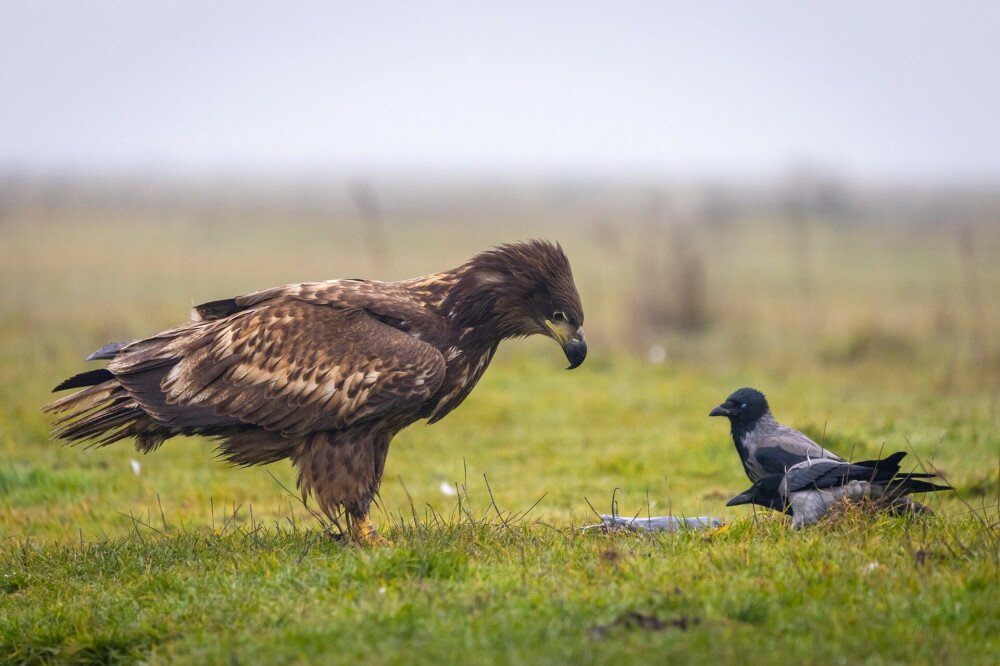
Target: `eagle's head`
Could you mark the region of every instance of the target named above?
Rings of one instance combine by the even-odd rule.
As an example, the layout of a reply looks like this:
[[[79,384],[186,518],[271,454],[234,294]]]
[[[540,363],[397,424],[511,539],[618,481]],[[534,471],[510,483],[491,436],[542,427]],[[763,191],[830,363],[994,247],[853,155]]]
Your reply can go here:
[[[560,246],[545,240],[534,239],[523,242],[501,245],[478,255],[466,264],[463,279],[470,291],[462,304],[473,311],[466,313],[481,321],[485,320],[495,327],[498,338],[521,337],[536,334],[548,335],[561,345],[572,369],[580,365],[586,357],[587,347],[582,326],[584,317],[582,305],[576,288],[568,259]]]

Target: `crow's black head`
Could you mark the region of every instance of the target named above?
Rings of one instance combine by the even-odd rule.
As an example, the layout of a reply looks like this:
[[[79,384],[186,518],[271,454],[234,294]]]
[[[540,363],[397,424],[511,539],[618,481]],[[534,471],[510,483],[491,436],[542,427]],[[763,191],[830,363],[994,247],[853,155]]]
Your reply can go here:
[[[745,425],[753,424],[761,417],[768,413],[769,407],[764,394],[754,388],[744,387],[733,392],[725,401],[710,412],[709,416],[724,416],[729,418],[734,425],[738,423]]]
[[[784,474],[772,474],[759,479],[747,490],[728,501],[726,506],[733,506],[745,504],[754,504],[782,512],[787,511],[786,503],[780,492],[780,487]]]

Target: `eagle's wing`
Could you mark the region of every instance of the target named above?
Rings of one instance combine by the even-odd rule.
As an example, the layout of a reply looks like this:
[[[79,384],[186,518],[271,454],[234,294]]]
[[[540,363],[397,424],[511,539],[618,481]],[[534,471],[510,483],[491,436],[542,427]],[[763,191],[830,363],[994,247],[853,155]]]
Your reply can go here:
[[[437,349],[385,323],[363,308],[321,305],[294,298],[268,298],[222,318],[195,321],[126,348],[107,366],[158,421],[185,426],[185,411],[197,415],[197,426],[252,424],[288,436],[321,430],[342,428],[398,410],[414,408],[431,396],[439,387],[445,373],[445,361]],[[134,380],[145,373],[159,380],[153,383]],[[158,389],[159,396],[149,395],[149,388]]]
[[[312,304],[344,308],[361,308],[380,321],[405,332],[418,332],[440,334],[446,326],[444,320],[432,312],[426,302],[435,298],[433,286],[438,282],[429,279],[419,294],[413,286],[406,287],[401,283],[391,283],[358,279],[323,281],[311,282],[273,288],[234,298],[231,302],[236,308],[244,309],[284,300],[296,300]],[[202,305],[194,310],[201,312]]]

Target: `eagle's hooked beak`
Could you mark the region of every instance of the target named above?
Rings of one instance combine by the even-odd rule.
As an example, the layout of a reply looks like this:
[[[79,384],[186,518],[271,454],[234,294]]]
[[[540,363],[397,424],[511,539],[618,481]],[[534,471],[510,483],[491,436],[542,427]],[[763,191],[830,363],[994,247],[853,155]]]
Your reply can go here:
[[[561,344],[565,355],[570,364],[567,369],[574,369],[583,363],[587,354],[587,345],[582,326],[574,330],[567,324],[563,322],[554,322],[550,320],[545,320],[545,325],[550,331],[553,338]]]
[[[587,353],[587,345],[583,335],[582,327],[579,331],[579,338],[569,340],[563,344],[563,350],[570,364],[567,369],[573,369],[582,364],[586,357]]]

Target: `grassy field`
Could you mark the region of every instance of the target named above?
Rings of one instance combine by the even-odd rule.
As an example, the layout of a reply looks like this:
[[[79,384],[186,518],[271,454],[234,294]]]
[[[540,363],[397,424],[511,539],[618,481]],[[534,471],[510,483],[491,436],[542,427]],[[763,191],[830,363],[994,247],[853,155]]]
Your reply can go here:
[[[987,225],[966,228],[785,223],[759,219],[654,233],[639,223],[614,228],[549,219],[498,219],[488,226],[424,220],[390,221],[382,264],[367,250],[356,220],[231,221],[167,217],[139,222],[96,215],[20,215],[5,219],[0,248],[0,581],[0,658],[11,662],[128,661],[212,663],[326,661],[536,663],[641,661],[994,664],[1000,649],[1000,468],[1000,229]],[[586,311],[591,353],[583,367],[566,373],[559,348],[542,339],[508,343],[469,400],[440,424],[412,426],[393,441],[376,519],[395,546],[365,551],[319,536],[317,523],[283,488],[294,488],[290,465],[238,470],[214,461],[210,444],[196,439],[171,441],[155,454],[141,458],[125,442],[102,450],[69,449],[51,441],[41,408],[56,382],[85,367],[81,359],[105,342],[152,333],[185,317],[191,304],[287,282],[361,275],[387,279],[439,271],[492,244],[536,234],[562,241],[573,263]],[[747,384],[766,391],[777,416],[845,455],[868,457],[897,450],[946,476],[958,491],[926,498],[938,514],[931,518],[890,518],[857,511],[797,533],[775,515],[725,508],[725,500],[748,485],[723,422],[706,416],[733,389]],[[713,515],[728,520],[720,532],[650,536],[582,534],[573,528],[596,521],[588,502],[608,513],[615,488],[621,514]],[[698,300],[698,322],[667,305]],[[694,285],[684,279],[693,266],[701,277]]]

